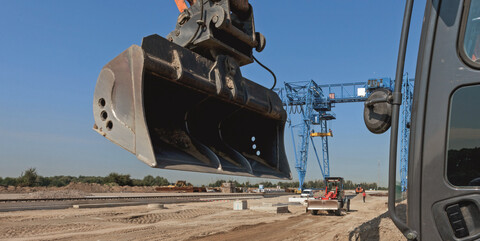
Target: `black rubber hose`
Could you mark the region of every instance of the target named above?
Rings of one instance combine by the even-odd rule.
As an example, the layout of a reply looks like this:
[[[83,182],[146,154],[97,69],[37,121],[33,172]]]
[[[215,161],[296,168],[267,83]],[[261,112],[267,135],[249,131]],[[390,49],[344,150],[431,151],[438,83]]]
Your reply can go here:
[[[255,58],[256,57],[252,55],[253,59],[261,66],[269,72],[270,72],[274,79],[274,83],[272,87],[269,89],[272,90],[275,88],[277,81],[276,74],[275,76],[274,72],[264,65],[259,61]]]

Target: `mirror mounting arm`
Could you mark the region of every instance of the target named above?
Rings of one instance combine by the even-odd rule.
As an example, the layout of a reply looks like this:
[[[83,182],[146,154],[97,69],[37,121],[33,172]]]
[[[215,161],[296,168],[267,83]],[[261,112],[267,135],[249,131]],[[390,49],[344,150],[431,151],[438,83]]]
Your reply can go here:
[[[389,96],[390,103],[394,105],[401,105],[402,101],[402,93],[400,92],[396,92],[396,91],[392,93],[393,94]]]
[[[388,95],[387,97],[383,98],[378,98],[370,100],[365,101],[364,103],[365,107],[369,107],[373,106],[378,103],[388,103],[392,104],[394,100],[394,99],[393,95]],[[400,95],[400,104],[401,102],[401,93]]]

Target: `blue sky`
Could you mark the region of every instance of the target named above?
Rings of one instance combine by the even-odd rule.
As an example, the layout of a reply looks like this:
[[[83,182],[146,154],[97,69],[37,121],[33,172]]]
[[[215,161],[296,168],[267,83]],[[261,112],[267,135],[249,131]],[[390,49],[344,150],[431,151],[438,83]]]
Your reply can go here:
[[[0,9],[0,49],[0,176],[19,176],[24,169],[36,167],[40,175],[106,175],[111,172],[126,173],[138,178],[146,175],[163,176],[170,180],[185,179],[194,183],[205,184],[220,178],[234,180],[256,182],[262,179],[153,169],[138,161],[135,156],[108,141],[93,131],[92,101],[94,89],[99,72],[105,64],[132,44],[140,44],[142,37],[156,33],[164,37],[174,29],[178,13],[174,1],[123,1],[103,0],[66,1],[52,0],[39,1],[28,0],[24,1],[2,1]],[[369,0],[365,1],[280,1],[252,0],[257,30],[266,36],[267,45],[263,53],[257,53],[256,57],[276,73],[279,83],[312,79],[321,84],[365,81],[369,78],[389,76],[394,78],[404,5],[404,1]],[[335,136],[329,140],[330,148],[331,174],[355,181],[378,182],[386,186],[389,133],[378,135],[370,134],[363,123],[362,103],[338,104],[334,111],[338,118],[330,123]],[[405,70],[414,76],[419,41],[425,1],[416,1]],[[242,75],[269,88],[272,83],[271,75],[256,64],[242,67]],[[306,180],[321,179],[318,164],[310,157]],[[286,132],[286,147],[293,175],[297,178],[290,133]]]

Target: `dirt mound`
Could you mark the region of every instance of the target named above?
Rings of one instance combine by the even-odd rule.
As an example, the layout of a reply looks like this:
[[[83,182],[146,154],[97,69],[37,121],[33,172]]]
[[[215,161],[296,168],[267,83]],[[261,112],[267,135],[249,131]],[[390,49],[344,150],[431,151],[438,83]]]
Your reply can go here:
[[[84,192],[95,193],[101,193],[110,191],[108,186],[95,183],[73,183],[73,182],[69,184],[66,186],[60,188],[63,190],[75,190]]]
[[[84,191],[74,190],[57,190],[55,191],[41,191],[30,193],[28,194],[28,198],[40,199],[45,198],[80,198],[91,195],[90,193],[82,192]]]
[[[105,185],[94,183],[73,183],[73,182],[63,187],[29,187],[7,186],[9,187],[0,186],[0,193],[33,193],[40,192],[45,193],[62,191],[69,190],[74,190],[86,193],[117,193],[121,192],[128,193],[154,193],[158,192],[154,189],[158,186],[119,186],[114,183],[112,184],[105,184]],[[59,192],[62,193],[67,193],[65,192]]]

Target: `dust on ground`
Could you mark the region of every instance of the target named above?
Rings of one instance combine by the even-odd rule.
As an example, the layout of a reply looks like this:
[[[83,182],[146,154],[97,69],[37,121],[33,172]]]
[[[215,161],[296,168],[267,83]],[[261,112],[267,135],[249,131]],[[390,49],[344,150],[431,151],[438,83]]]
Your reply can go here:
[[[386,197],[367,196],[367,202],[363,204],[362,199],[359,195],[351,201],[351,212],[338,216],[325,214],[313,216],[305,213],[305,207],[301,205],[289,205],[290,213],[278,214],[249,210],[233,211],[233,200],[196,203],[165,204],[165,209],[149,209],[145,206],[105,208],[93,209],[75,209],[38,211],[24,211],[0,213],[0,239],[17,240],[250,240],[405,240],[385,213],[387,209]],[[273,203],[287,203],[289,195],[281,197],[256,199],[248,200],[248,206],[261,206],[264,202]]]

